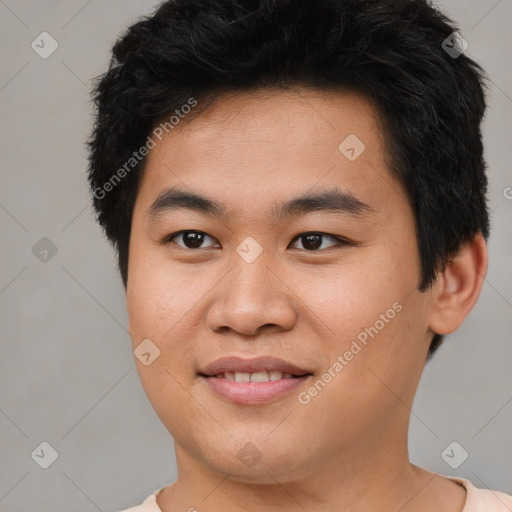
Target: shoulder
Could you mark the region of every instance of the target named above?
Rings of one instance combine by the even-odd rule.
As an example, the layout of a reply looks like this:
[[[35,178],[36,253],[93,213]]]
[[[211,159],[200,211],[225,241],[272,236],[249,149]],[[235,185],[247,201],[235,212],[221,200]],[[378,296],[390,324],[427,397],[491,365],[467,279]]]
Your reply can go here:
[[[162,490],[159,489],[145,499],[142,504],[131,508],[120,511],[121,512],[162,512],[157,503],[156,498],[157,494]]]
[[[510,512],[512,509],[512,496],[499,491],[477,488],[467,479],[456,477],[449,477],[445,476],[466,488],[466,502],[462,512]]]

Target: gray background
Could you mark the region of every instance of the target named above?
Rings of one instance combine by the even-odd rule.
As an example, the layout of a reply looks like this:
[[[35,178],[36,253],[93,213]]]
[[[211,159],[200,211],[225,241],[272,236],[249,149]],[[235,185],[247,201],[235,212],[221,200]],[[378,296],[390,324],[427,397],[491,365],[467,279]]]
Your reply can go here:
[[[105,70],[109,50],[119,33],[134,19],[151,11],[158,2],[146,0],[50,0],[44,1],[0,0],[0,40],[2,51],[0,75],[1,155],[0,219],[0,511],[114,511],[140,503],[148,494],[176,478],[172,440],[149,404],[138,381],[129,338],[122,283],[115,269],[114,254],[94,220],[85,179],[86,153],[84,142],[91,127],[90,79]],[[488,487],[512,494],[512,342],[511,230],[512,216],[512,176],[510,172],[512,100],[511,59],[512,0],[445,1],[439,5],[458,22],[469,45],[467,52],[483,65],[492,80],[484,131],[490,182],[489,204],[492,211],[493,230],[489,245],[490,267],[479,302],[463,326],[448,339],[427,367],[412,411],[410,449],[412,462],[437,472],[469,478],[477,487]],[[30,456],[43,440],[48,442],[58,451],[58,459],[45,471]],[[43,31],[49,32],[60,47],[45,60],[31,48],[31,42]],[[453,471],[440,455],[455,440],[470,454],[467,460]],[[58,252],[44,263],[31,250],[44,236],[51,240]],[[452,460],[461,457],[461,449],[456,446]]]

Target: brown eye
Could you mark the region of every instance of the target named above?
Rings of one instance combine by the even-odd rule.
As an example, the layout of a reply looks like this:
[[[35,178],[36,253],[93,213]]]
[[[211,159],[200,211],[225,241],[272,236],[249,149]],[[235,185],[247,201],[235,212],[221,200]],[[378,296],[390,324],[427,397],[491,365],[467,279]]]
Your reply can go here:
[[[305,233],[302,233],[293,240],[300,240],[303,246],[304,247],[293,247],[295,248],[302,249],[310,251],[315,251],[320,248],[321,249],[325,249],[337,245],[347,245],[347,242],[340,238],[335,236],[324,233],[318,232],[309,232]],[[333,244],[326,246],[322,243],[327,239],[335,242]]]
[[[185,249],[199,249],[213,247],[220,247],[220,244],[216,243],[214,238],[204,232],[195,230],[183,230],[167,236],[164,240],[164,243],[172,242]],[[339,237],[320,232],[307,232],[301,234],[294,238],[291,244],[298,243],[294,241],[300,241],[303,247],[291,247],[304,250],[312,252],[317,252],[331,247],[349,245],[349,242]],[[202,246],[208,238],[215,242],[209,245]],[[326,240],[334,242],[326,246]]]
[[[171,241],[175,243],[179,246],[186,249],[194,249],[201,248],[212,247],[212,245],[204,247],[201,246],[207,238],[214,240],[212,237],[203,232],[194,230],[184,230],[177,233],[175,233],[166,238],[167,243]],[[175,239],[180,240],[181,238],[181,243],[176,242]]]

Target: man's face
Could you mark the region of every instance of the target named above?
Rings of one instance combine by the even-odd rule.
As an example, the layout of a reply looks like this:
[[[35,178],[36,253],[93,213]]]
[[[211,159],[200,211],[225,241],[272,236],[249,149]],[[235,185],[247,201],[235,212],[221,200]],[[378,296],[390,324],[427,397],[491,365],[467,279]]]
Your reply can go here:
[[[365,98],[351,93],[298,90],[283,92],[262,91],[222,96],[192,122],[176,126],[149,154],[134,210],[130,243],[127,297],[130,334],[135,348],[148,338],[161,352],[149,366],[136,361],[140,378],[153,407],[176,441],[177,456],[231,475],[234,479],[263,483],[302,477],[350,456],[355,464],[366,464],[381,454],[385,446],[405,445],[409,412],[432,334],[429,328],[432,294],[417,292],[420,270],[413,214],[402,187],[389,171],[374,108]],[[172,188],[209,199],[226,209],[215,214],[193,206],[198,202],[172,203],[161,201],[152,214],[150,209],[159,196]],[[278,358],[297,367],[293,377],[279,374],[280,362],[266,360],[259,369],[274,373],[247,376],[242,363],[262,356]],[[335,207],[326,208],[325,199],[297,202],[286,210],[281,206],[305,195],[317,196],[337,191],[341,194]],[[223,357],[239,358],[208,372],[208,366]],[[275,379],[265,382],[236,382],[241,381]]]

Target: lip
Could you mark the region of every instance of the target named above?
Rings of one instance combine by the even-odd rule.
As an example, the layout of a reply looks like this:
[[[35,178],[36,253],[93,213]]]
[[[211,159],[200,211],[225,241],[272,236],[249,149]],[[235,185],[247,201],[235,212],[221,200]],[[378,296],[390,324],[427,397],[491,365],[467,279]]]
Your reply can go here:
[[[207,365],[204,369],[199,372],[200,375],[209,376],[213,376],[221,373],[230,372],[247,372],[252,373],[266,371],[280,371],[283,373],[290,373],[297,376],[313,373],[308,370],[302,368],[292,363],[276,357],[264,356],[251,359],[246,359],[230,356],[232,357],[223,357],[218,359]]]
[[[198,373],[200,377],[214,393],[235,404],[248,405],[256,405],[270,402],[286,396],[299,387],[310,377],[312,373],[294,364],[279,358],[266,356],[252,359],[245,359],[238,357],[223,357],[207,365],[203,370]],[[238,382],[221,377],[216,377],[216,375],[228,372],[233,373],[239,372],[250,373],[261,372],[278,371],[293,374],[294,377],[262,382]]]
[[[312,375],[308,374],[301,377],[282,379],[273,381],[259,382],[238,382],[232,381],[222,378],[201,376],[201,378],[215,393],[233,403],[243,405],[254,405],[266,403],[282,398],[298,388],[303,384],[305,380],[309,379]]]

